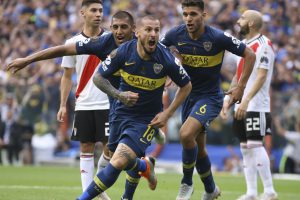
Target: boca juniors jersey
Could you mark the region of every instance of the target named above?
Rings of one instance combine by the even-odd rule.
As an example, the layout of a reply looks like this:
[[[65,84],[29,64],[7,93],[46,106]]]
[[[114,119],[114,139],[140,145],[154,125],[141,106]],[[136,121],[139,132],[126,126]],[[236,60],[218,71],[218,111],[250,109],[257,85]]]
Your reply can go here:
[[[117,50],[113,51],[107,59],[103,62],[102,62],[98,72],[106,79],[116,72],[120,70],[121,80],[119,91],[131,91],[139,94],[139,98],[135,106],[129,107],[118,101],[115,102],[115,110],[116,114],[124,114],[128,116],[138,116],[153,117],[162,110],[162,95],[167,75],[180,87],[184,86],[189,82],[189,78],[185,71],[179,64],[178,60],[171,54],[167,48],[160,44],[158,44],[155,52],[151,55],[151,59],[146,61],[140,58],[137,51],[137,39],[123,44]]]
[[[204,95],[213,95],[222,93],[220,86],[220,71],[225,51],[225,49],[241,57],[246,46],[239,40],[227,33],[209,26],[205,26],[205,31],[199,39],[195,40],[191,39],[186,29],[186,25],[180,25],[170,30],[161,41],[165,46],[175,46],[183,58],[182,64],[191,79],[192,86],[191,97],[200,97]]]

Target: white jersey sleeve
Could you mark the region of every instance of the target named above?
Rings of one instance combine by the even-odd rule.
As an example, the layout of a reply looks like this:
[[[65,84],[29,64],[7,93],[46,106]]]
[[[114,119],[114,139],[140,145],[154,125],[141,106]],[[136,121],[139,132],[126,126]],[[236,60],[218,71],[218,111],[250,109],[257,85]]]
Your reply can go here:
[[[76,56],[64,56],[62,59],[61,67],[66,68],[74,68],[76,64]],[[74,43],[77,42],[73,39],[75,38],[70,38],[72,39],[68,39],[65,43],[66,44]]]

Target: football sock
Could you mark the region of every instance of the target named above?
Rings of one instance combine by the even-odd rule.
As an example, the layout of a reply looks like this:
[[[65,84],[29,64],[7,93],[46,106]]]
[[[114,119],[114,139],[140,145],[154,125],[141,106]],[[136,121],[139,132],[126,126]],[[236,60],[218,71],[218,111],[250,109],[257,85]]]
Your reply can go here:
[[[240,145],[240,149],[242,154],[243,160],[243,166],[244,174],[246,182],[247,190],[246,194],[249,195],[253,196],[257,196],[257,171],[255,165],[255,161],[253,153],[253,149],[249,148],[248,148],[246,143],[241,143]]]
[[[80,170],[81,176],[82,190],[84,191],[89,185],[92,182],[94,174],[94,154],[92,153],[80,153]]]
[[[125,199],[132,200],[133,198],[134,193],[138,185],[139,181],[141,177],[137,172],[131,171],[127,171],[126,178],[125,191],[122,197],[122,199]]]
[[[181,181],[181,183],[184,183],[188,185],[192,185],[193,183],[193,182],[192,178],[194,169],[196,162],[198,150],[198,146],[196,145],[194,148],[190,149],[183,149],[182,152],[182,161],[183,173],[183,177]]]
[[[205,190],[207,193],[211,193],[214,192],[215,188],[215,183],[212,175],[211,168],[211,164],[208,156],[206,156],[206,157],[198,159],[197,158],[196,167],[197,171],[200,176],[201,180],[204,184]]]
[[[262,146],[254,148],[253,147],[254,157],[256,161],[256,168],[258,171],[261,179],[263,183],[265,193],[275,193],[275,191],[273,185],[272,177],[270,167],[270,161],[266,151],[264,147]]]
[[[93,181],[92,182],[79,198],[79,200],[88,200],[92,199],[113,185],[117,179],[120,174],[122,170],[117,169],[114,167],[109,163],[108,166],[101,171],[95,176]]]
[[[132,162],[128,164],[126,168],[123,170],[127,170],[125,171],[129,170],[137,173],[140,172],[145,172],[147,167],[146,162],[147,161],[137,158],[135,158]]]
[[[110,158],[111,157],[106,156],[103,152],[99,159],[97,165],[97,174],[102,170],[109,164]]]

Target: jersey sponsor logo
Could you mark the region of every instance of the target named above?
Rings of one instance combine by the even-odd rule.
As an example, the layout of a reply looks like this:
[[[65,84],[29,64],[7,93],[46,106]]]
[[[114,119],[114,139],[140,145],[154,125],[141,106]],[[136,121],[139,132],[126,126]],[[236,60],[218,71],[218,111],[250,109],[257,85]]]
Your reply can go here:
[[[206,104],[202,106],[199,108],[199,111],[195,112],[197,115],[204,115],[206,112],[206,107],[207,105]]]
[[[210,51],[212,47],[212,43],[209,41],[207,42],[203,42],[203,46],[206,51]]]
[[[182,46],[188,44],[184,42],[178,42],[178,44],[177,42],[178,46]]]
[[[224,51],[221,51],[221,52],[215,55],[209,56],[201,56],[185,54],[182,54],[183,60],[183,64],[186,65],[193,67],[214,67],[221,64],[223,59],[224,53]]]
[[[155,63],[153,66],[154,72],[157,74],[159,74],[163,68],[163,65],[161,64]]]
[[[264,56],[262,56],[260,60],[260,63],[263,63],[268,64],[269,62],[268,58]]]
[[[158,79],[153,79],[141,76],[133,75],[126,72],[122,70],[120,70],[122,78],[123,78],[126,83],[134,87],[146,90],[154,90],[163,86],[166,80],[166,77],[165,77]]]
[[[137,62],[125,62],[125,66],[128,66],[133,65]]]

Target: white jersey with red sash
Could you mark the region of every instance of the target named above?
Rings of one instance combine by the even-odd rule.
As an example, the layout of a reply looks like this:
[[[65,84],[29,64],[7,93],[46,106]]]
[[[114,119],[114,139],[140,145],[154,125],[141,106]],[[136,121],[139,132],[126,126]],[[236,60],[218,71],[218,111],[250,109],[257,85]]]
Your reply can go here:
[[[93,80],[93,75],[97,72],[99,63],[101,62],[97,56],[93,55],[77,55],[73,56],[67,56],[63,57],[61,66],[65,68],[75,68],[76,73],[77,77],[76,100],[75,111],[80,110],[100,110],[109,109],[109,103],[107,95],[101,91],[94,85]],[[70,43],[74,43],[80,41],[84,43],[89,41],[90,39],[82,33],[67,40],[66,44]]]
[[[252,99],[249,103],[247,111],[250,112],[270,112],[270,97],[269,90],[272,77],[275,55],[271,41],[267,37],[263,35],[258,35],[249,40],[242,41],[247,44],[248,48],[249,47],[255,52],[256,56],[256,61],[252,72],[247,83],[244,93],[245,97],[252,87],[257,76],[258,70],[260,68],[268,70],[267,77],[262,87]],[[244,58],[239,57],[237,61],[237,81],[240,77],[241,76],[244,64]],[[235,110],[237,110],[239,104],[235,104]]]

